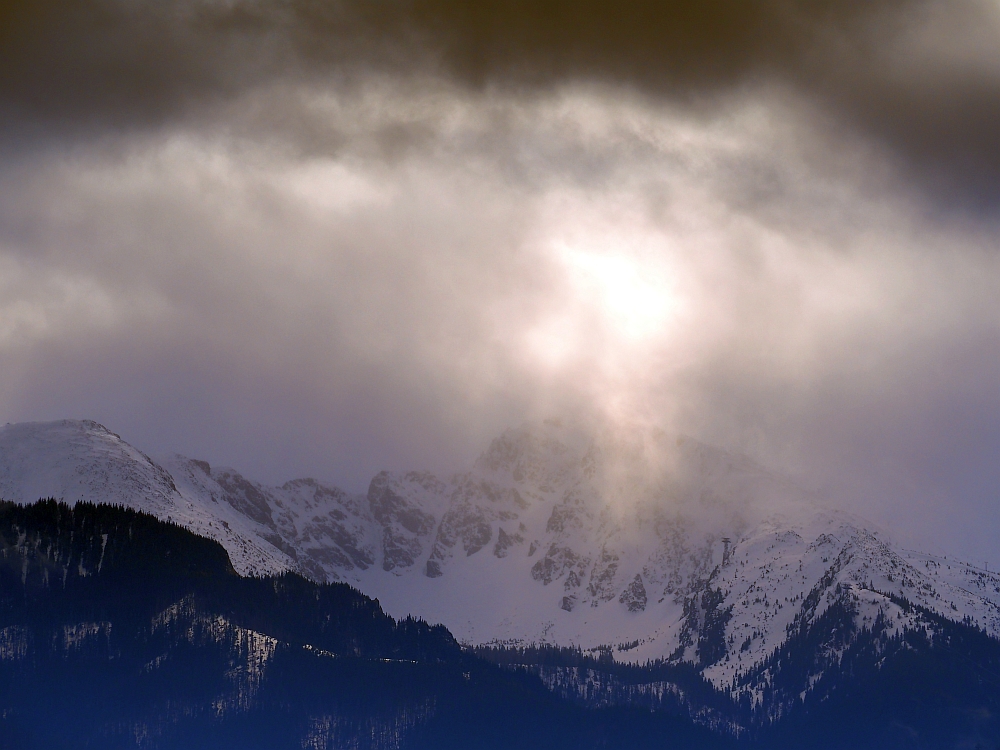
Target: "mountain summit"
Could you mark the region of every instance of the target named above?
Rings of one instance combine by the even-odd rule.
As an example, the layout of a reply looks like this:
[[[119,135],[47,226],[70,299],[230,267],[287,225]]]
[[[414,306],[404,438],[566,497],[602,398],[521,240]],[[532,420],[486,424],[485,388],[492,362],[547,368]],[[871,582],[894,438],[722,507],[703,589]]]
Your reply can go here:
[[[763,666],[797,636],[836,612],[859,632],[878,623],[887,638],[924,627],[930,614],[1000,635],[1000,577],[967,564],[902,549],[862,519],[820,507],[815,497],[748,459],[685,437],[663,435],[589,438],[553,424],[510,429],[494,440],[468,471],[443,478],[426,472],[381,472],[372,479],[366,495],[356,495],[306,478],[271,487],[247,479],[235,470],[176,455],[158,463],[94,421],[11,424],[0,430],[0,496],[23,504],[41,497],[116,504],[143,510],[220,542],[241,574],[265,574],[293,570],[319,582],[345,581],[373,597],[393,616],[414,615],[445,624],[462,641],[478,644],[577,646],[611,653],[622,662],[665,658],[692,664],[717,687],[761,696],[768,679]],[[802,678],[804,694],[813,688],[815,674]]]

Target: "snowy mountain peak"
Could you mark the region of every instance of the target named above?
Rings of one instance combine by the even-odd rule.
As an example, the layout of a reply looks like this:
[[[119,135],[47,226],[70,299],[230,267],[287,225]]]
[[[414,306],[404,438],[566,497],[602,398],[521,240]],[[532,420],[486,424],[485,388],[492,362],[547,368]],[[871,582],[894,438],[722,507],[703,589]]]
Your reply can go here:
[[[61,422],[9,425],[0,430],[0,495],[24,503],[43,497],[117,503],[147,511],[221,542],[242,574],[295,570],[317,581],[346,580],[375,598],[394,616],[413,614],[446,624],[458,637],[470,642],[539,643],[611,648],[619,659],[675,658],[693,662],[719,687],[745,678],[793,636],[835,606],[854,613],[858,626],[888,618],[899,628],[920,628],[918,619],[898,602],[907,601],[940,616],[1000,633],[1000,577],[963,564],[903,550],[860,518],[820,508],[812,495],[748,459],[684,437],[661,434],[589,436],[554,424],[509,429],[492,442],[469,471],[445,478],[424,472],[379,472],[362,496],[303,477],[274,488],[248,479],[236,470],[173,454],[159,464],[96,422]]]
[[[506,430],[494,440],[474,464],[473,471],[483,476],[505,483],[528,484],[544,492],[549,491],[580,467],[583,456],[579,448],[579,437],[557,423],[550,422],[539,425],[525,425],[519,428]]]
[[[9,424],[0,429],[0,497],[19,502],[33,501],[41,497],[54,497],[72,502],[87,500],[128,505],[133,498],[140,497],[152,507],[165,507],[176,492],[171,475],[147,456],[121,439],[119,435],[93,421],[60,420],[51,422]]]

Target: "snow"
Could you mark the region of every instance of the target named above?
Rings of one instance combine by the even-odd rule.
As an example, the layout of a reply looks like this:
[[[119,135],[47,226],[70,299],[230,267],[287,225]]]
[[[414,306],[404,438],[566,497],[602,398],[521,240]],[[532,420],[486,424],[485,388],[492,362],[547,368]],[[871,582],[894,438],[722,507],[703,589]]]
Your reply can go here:
[[[744,458],[681,436],[587,437],[552,424],[509,430],[495,440],[468,472],[445,478],[417,472],[378,474],[368,495],[354,495],[306,478],[271,487],[247,480],[237,470],[173,455],[156,462],[96,422],[65,421],[8,425],[0,431],[0,497],[23,503],[46,497],[114,503],[140,509],[221,542],[241,575],[295,570],[318,581],[347,581],[375,599],[393,616],[415,615],[444,624],[463,642],[613,646],[616,659],[640,662],[681,653],[686,660],[699,661],[699,639],[706,626],[706,593],[718,597],[715,612],[730,612],[722,631],[726,655],[703,668],[706,678],[723,687],[780,648],[793,624],[812,622],[845,590],[855,604],[859,626],[869,626],[881,615],[897,629],[920,627],[916,618],[892,602],[888,595],[902,597],[952,620],[970,622],[1000,637],[1000,576],[970,565],[905,549],[864,519],[823,507],[814,496]],[[640,585],[646,596],[644,608],[623,593]]]
[[[248,518],[228,506],[210,505],[212,490],[211,480],[200,482],[180,456],[168,463],[169,471],[101,425],[88,421],[63,420],[56,422],[11,424],[0,430],[0,498],[21,503],[52,497],[74,504],[79,501],[119,505],[145,511],[163,520],[171,521],[220,542],[227,548],[235,568],[242,574],[262,574],[291,568],[290,558],[269,544],[258,542],[259,531]]]
[[[168,630],[193,645],[227,643],[238,656],[232,660],[232,667],[225,673],[233,689],[226,692],[226,697],[213,700],[213,707],[218,717],[233,711],[245,711],[249,707],[261,684],[268,666],[273,658],[279,644],[276,638],[234,624],[221,615],[210,616],[198,613],[190,599],[183,599],[169,606],[152,618],[153,634],[161,630]],[[149,671],[157,669],[170,655],[165,654],[146,665]]]

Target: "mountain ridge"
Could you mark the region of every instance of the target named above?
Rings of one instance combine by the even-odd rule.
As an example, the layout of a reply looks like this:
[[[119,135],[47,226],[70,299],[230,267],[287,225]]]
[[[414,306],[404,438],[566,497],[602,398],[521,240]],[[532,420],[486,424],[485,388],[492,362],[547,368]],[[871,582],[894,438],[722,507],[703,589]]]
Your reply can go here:
[[[239,573],[256,575],[292,570],[318,581],[345,580],[376,599],[394,616],[416,615],[445,624],[465,643],[550,644],[594,649],[606,645],[622,662],[666,658],[694,664],[717,688],[761,695],[746,677],[845,596],[859,628],[882,618],[900,633],[920,626],[892,597],[909,601],[954,622],[969,622],[995,637],[1000,633],[1000,577],[969,565],[900,548],[857,516],[815,508],[817,499],[745,458],[684,438],[655,435],[643,440],[612,438],[582,440],[555,425],[509,430],[492,442],[469,471],[442,478],[426,472],[380,472],[361,496],[308,479],[292,480],[277,488],[250,481],[234,470],[175,455],[158,464],[95,422],[61,422],[9,426],[0,431],[0,495],[19,502],[35,501],[29,494],[118,503],[148,511],[222,543]]]

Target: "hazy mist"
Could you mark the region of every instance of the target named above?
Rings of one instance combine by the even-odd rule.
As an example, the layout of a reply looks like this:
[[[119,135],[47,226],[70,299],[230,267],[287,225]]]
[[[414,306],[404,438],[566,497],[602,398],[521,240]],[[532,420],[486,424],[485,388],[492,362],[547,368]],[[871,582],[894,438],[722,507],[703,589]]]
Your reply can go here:
[[[598,425],[659,427],[747,453],[924,546],[1000,562],[1000,390],[1000,51],[1000,7],[994,2],[854,2],[664,3],[467,2],[119,2],[115,0],[15,1],[0,9],[0,414],[5,421],[95,418],[148,452],[179,450],[272,482],[309,474],[358,490],[381,468],[464,469],[504,427],[553,416]]]

